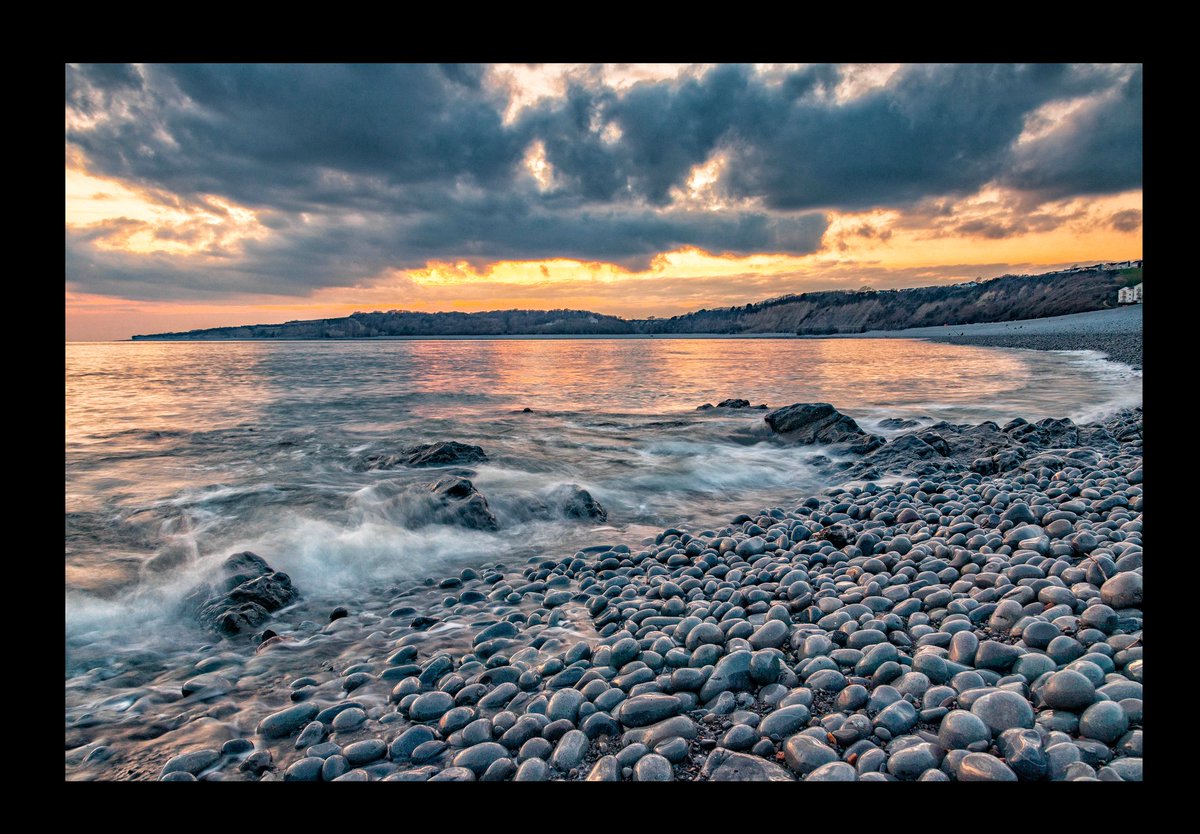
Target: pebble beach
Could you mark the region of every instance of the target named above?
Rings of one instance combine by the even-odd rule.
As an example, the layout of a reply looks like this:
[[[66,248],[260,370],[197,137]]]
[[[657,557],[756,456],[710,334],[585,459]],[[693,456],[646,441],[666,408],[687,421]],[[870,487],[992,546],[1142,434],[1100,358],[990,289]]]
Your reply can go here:
[[[484,560],[436,578],[380,585],[339,605],[317,604],[259,555],[237,551],[190,598],[214,626],[208,642],[182,650],[171,663],[136,655],[67,680],[66,771],[68,780],[342,781],[1142,781],[1142,408],[1132,407],[1086,425],[1060,420],[924,425],[884,438],[865,432],[833,402],[759,412],[785,442],[830,445],[843,453],[828,486],[774,507],[734,507],[725,525],[702,529],[671,527],[634,541],[604,541],[565,552],[546,550],[519,563]],[[1102,343],[1094,322],[1075,332],[1024,334],[1026,348],[1099,350],[1129,365],[1134,357],[1120,337]],[[455,500],[474,500],[469,481],[442,486]],[[101,680],[112,696],[100,703],[83,695]],[[949,339],[1003,339],[1007,334],[976,332]],[[749,401],[728,401],[716,409],[749,408]]]

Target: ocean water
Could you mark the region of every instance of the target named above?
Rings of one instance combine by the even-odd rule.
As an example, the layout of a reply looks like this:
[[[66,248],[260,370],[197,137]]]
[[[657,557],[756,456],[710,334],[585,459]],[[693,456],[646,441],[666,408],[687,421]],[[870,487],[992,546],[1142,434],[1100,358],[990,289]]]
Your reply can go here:
[[[1091,352],[1007,351],[906,340],[846,339],[512,339],[491,340],[341,342],[81,343],[66,346],[66,494],[65,577],[68,678],[119,651],[212,642],[174,614],[181,595],[231,552],[251,549],[291,576],[310,604],[332,605],[468,566],[563,556],[591,543],[636,543],[670,525],[697,530],[723,525],[738,513],[791,503],[832,484],[819,458],[830,450],[787,445],[770,438],[760,410],[696,411],[699,404],[735,397],[776,407],[796,402],[830,402],[872,432],[888,417],[965,422],[1066,416],[1086,422],[1142,401],[1142,375]],[[362,470],[362,457],[441,439],[482,445],[490,461],[465,467],[499,519],[493,534],[431,523],[420,506],[393,497],[445,473],[438,469]],[[585,487],[609,512],[604,525],[535,515],[528,509],[564,483]]]

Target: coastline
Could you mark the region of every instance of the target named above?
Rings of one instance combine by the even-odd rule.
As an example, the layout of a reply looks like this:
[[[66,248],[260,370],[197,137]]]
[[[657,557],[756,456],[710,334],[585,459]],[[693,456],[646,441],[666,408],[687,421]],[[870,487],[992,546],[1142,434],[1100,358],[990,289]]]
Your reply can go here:
[[[1014,422],[1002,430],[1030,451],[1023,460],[997,460],[1003,471],[987,475],[912,455],[925,428],[892,441],[923,473],[822,490],[791,505],[739,514],[724,528],[691,532],[669,527],[648,540],[533,555],[523,564],[486,564],[317,612],[302,601],[279,610],[262,631],[202,645],[183,668],[95,670],[96,677],[129,676],[126,692],[67,711],[67,779],[264,780],[916,781],[1141,780],[1141,408],[1095,426],[1078,428],[1068,421]]]
[[[940,342],[988,347],[1015,348],[1038,350],[1091,350],[1106,353],[1110,359],[1141,369],[1142,364],[1143,325],[1142,304],[1134,304],[1118,308],[1054,317],[985,323],[912,328],[890,331],[869,331],[859,334],[838,334],[823,338],[917,338]]]

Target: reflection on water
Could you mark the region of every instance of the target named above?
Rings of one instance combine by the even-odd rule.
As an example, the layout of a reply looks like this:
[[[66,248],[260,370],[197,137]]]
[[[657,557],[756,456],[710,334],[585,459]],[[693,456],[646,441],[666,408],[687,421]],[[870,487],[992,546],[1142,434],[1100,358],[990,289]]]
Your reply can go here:
[[[357,583],[425,575],[453,564],[544,551],[558,555],[601,539],[631,542],[670,524],[718,525],[742,510],[788,502],[825,485],[810,461],[820,450],[782,446],[766,436],[761,411],[696,412],[696,406],[734,396],[774,407],[802,401],[832,403],[873,431],[885,416],[961,422],[1068,416],[1084,421],[1141,401],[1141,376],[1085,352],[1066,354],[990,350],[909,340],[588,339],[331,342],[107,343],[66,346],[66,548],[69,626],[73,611],[92,611],[100,598],[184,583],[213,559],[238,548],[253,548],[311,592],[343,592]],[[352,464],[361,454],[443,439],[482,445],[491,460],[472,468],[472,478],[503,522],[498,534],[470,533],[439,526],[410,529],[401,518],[373,515],[363,490],[386,480],[393,488],[437,477],[428,470],[361,472]],[[529,521],[528,504],[564,482],[582,485],[609,509],[609,523],[598,527],[557,519]]]

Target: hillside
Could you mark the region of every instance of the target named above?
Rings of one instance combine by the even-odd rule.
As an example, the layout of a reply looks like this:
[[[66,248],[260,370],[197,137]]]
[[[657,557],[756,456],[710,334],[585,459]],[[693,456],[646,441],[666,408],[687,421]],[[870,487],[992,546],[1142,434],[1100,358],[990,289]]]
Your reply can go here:
[[[342,318],[205,329],[182,332],[133,336],[134,340],[309,339],[346,339],[394,336],[603,335],[709,333],[745,334],[776,333],[818,335],[1049,317],[1117,307],[1117,291],[1131,279],[1131,268],[1104,265],[1038,275],[1008,275],[985,281],[897,290],[825,291],[786,296],[744,306],[702,310],[668,318],[632,320],[585,311],[565,310],[538,311],[512,310],[471,313],[450,312],[428,313],[401,311],[358,313]],[[1134,270],[1141,281],[1141,261]]]

